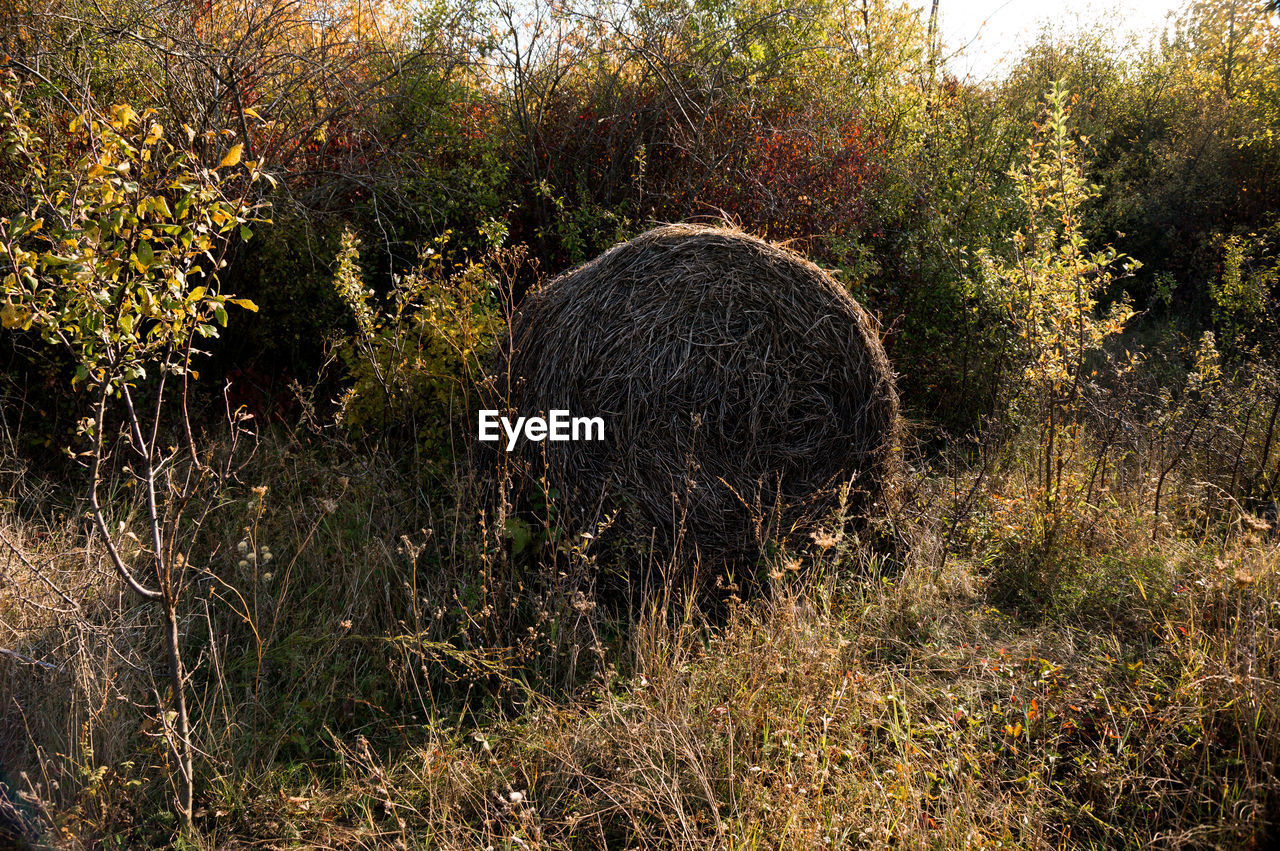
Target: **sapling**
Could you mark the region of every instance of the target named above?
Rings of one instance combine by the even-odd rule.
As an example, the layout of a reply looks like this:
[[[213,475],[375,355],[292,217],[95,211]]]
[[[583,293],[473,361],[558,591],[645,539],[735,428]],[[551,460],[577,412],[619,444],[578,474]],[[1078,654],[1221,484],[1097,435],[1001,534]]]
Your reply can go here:
[[[181,652],[180,601],[189,576],[195,532],[209,507],[200,509],[194,522],[184,519],[197,488],[218,475],[198,448],[187,413],[187,385],[200,341],[216,337],[232,305],[256,311],[252,302],[218,293],[217,276],[233,238],[249,239],[249,224],[261,219],[261,206],[251,200],[255,181],[265,177],[257,162],[241,162],[245,143],[229,131],[199,135],[188,128],[167,128],[153,109],[139,113],[126,103],[99,110],[89,99],[54,145],[37,136],[15,75],[0,77],[0,130],[5,157],[20,166],[22,213],[0,219],[0,318],[5,328],[29,331],[69,353],[76,367],[72,381],[93,403],[78,428],[88,448],[80,454],[89,471],[88,503],[93,525],[116,572],[136,596],[157,605],[162,613],[169,691],[162,729],[176,765],[177,809],[184,824],[191,825],[194,795],[193,745],[185,689],[188,674]],[[126,451],[125,472],[139,484],[145,504],[145,540],[135,537],[123,522],[113,526],[101,501],[106,466],[116,447]]]

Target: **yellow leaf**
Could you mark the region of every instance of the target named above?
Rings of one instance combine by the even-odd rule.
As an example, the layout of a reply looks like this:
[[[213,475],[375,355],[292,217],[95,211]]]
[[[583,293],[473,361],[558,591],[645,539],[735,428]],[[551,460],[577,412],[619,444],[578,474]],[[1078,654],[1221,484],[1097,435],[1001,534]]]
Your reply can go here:
[[[138,116],[129,104],[118,104],[113,106],[111,110],[112,116],[112,126],[118,129],[122,129],[135,120]]]
[[[240,162],[244,146],[241,142],[231,147],[219,164],[217,168],[235,166]]]
[[[31,310],[10,303],[6,303],[0,310],[0,326],[7,329],[18,328],[25,330],[29,329],[31,322]]]

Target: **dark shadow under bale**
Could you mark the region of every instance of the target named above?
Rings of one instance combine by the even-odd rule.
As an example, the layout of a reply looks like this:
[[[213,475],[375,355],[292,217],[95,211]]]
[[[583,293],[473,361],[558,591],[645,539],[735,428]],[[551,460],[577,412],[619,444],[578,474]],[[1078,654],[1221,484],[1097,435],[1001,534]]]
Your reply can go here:
[[[506,367],[509,411],[526,417],[556,409],[605,419],[604,442],[522,442],[515,451],[519,467],[557,490],[574,529],[587,531],[611,516],[608,535],[612,540],[653,541],[658,556],[680,553],[716,563],[754,557],[765,538],[806,533],[835,507],[845,489],[851,514],[869,511],[892,476],[896,458],[897,399],[893,375],[870,317],[829,274],[792,252],[737,231],[686,225],[656,228],[555,279],[526,298],[514,320]]]

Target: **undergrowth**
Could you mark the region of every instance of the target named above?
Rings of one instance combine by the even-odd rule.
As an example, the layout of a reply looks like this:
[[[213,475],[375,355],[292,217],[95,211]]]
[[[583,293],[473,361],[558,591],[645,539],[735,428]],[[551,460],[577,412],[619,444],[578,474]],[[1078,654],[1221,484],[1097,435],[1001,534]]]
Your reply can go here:
[[[241,479],[217,498],[186,624],[200,792],[189,847],[375,847],[893,847],[1266,846],[1276,835],[1275,761],[1280,740],[1280,542],[1265,516],[1224,512],[1206,536],[1165,524],[1153,538],[1149,506],[1127,490],[1101,511],[1083,510],[1050,545],[1028,546],[1017,527],[1033,524],[1037,503],[1008,497],[1020,467],[1016,450],[998,467],[917,473],[891,522],[902,545],[887,552],[862,541],[857,527],[831,527],[807,553],[778,552],[766,566],[767,588],[710,616],[675,590],[628,610],[598,599],[592,581],[598,570],[589,540],[512,540],[513,525],[485,510],[464,479],[447,499],[424,491],[391,456],[355,453],[342,441],[298,432],[263,436]],[[131,603],[75,513],[12,477],[4,506],[3,739],[9,801],[30,840],[63,847],[149,847],[175,836],[163,735],[163,684],[150,673],[159,648],[148,608]]]

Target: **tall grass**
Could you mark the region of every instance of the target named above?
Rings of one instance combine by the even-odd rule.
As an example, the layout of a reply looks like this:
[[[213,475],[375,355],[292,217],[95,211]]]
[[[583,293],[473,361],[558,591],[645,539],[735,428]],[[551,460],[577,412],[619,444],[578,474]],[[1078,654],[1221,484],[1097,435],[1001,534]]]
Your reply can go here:
[[[1035,489],[1035,444],[1008,438],[973,457],[921,456],[891,515],[871,525],[833,523],[803,552],[777,551],[747,577],[721,580],[717,607],[677,587],[620,597],[597,589],[598,577],[619,568],[588,539],[557,530],[550,518],[516,512],[459,462],[452,476],[425,478],[390,452],[304,429],[263,433],[239,479],[213,494],[185,622],[199,789],[194,834],[179,835],[172,807],[155,615],[125,594],[73,498],[9,475],[1,507],[0,746],[11,835],[57,847],[251,847],[407,848],[1190,847],[1264,847],[1275,838],[1280,808],[1274,776],[1280,737],[1280,541],[1269,519],[1198,488],[1198,455],[1165,476],[1167,513],[1156,519],[1151,500],[1165,452],[1080,431],[1065,476],[1087,482],[1103,456],[1113,471],[1056,524],[1051,546],[1034,532],[1044,520]],[[119,491],[112,518],[128,525],[136,495]],[[1227,434],[1202,425],[1209,446],[1232,446]]]

